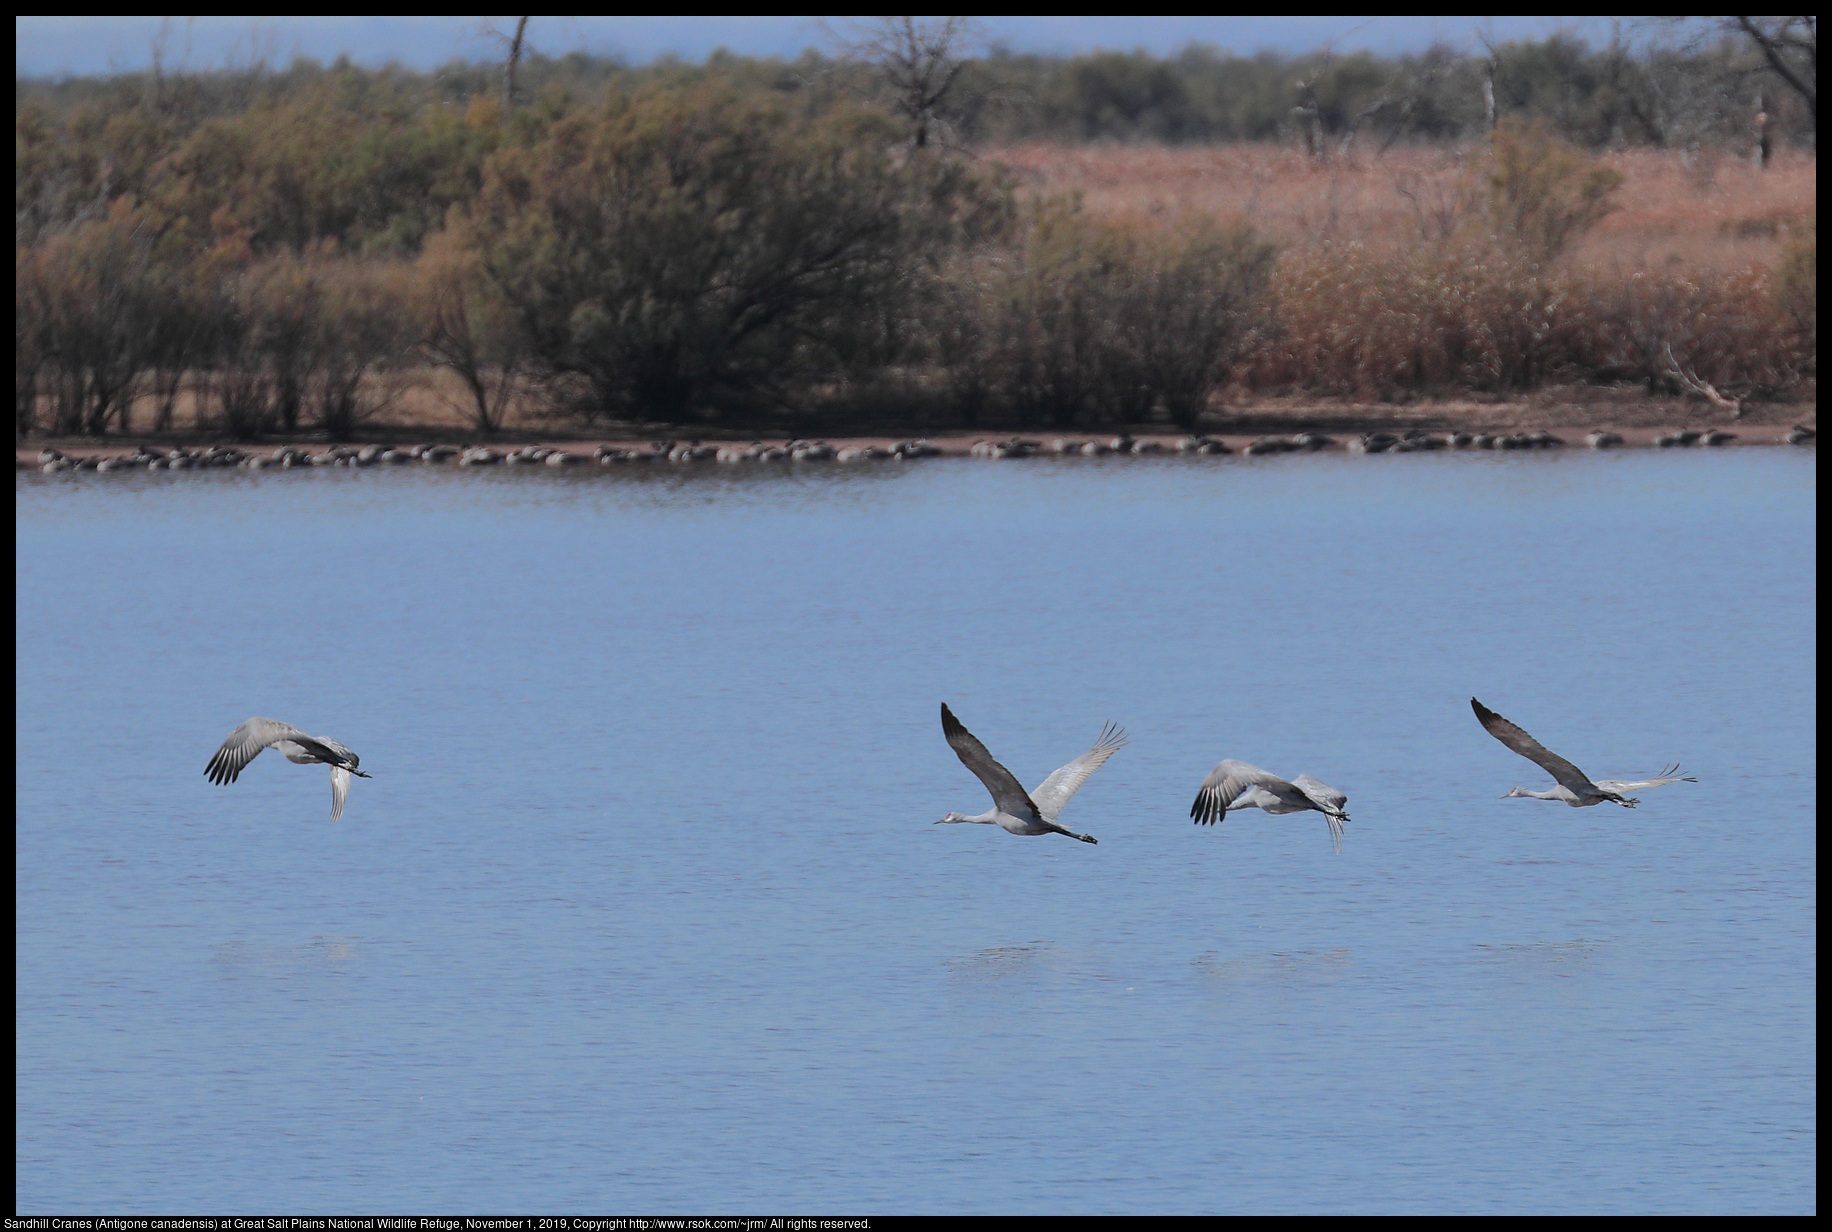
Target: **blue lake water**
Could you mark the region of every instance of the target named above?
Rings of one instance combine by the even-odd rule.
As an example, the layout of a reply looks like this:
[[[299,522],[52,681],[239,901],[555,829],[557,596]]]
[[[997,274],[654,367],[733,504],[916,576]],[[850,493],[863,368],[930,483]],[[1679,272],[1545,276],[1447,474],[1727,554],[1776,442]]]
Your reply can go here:
[[[818,468],[491,472],[423,469],[28,476],[17,479],[16,1064],[18,1213],[483,1211],[521,1213],[1810,1212],[1816,1208],[1815,464],[1811,450],[1753,449],[1469,456],[951,460]],[[932,822],[990,802],[940,736],[943,700],[1029,786],[1088,746],[1108,719],[1133,735],[1061,815],[1100,845]],[[1353,818],[1338,856],[1318,814],[1235,813],[1215,829],[1189,824],[1195,788],[1224,756],[1337,785]],[[1498,797],[1551,781],[1475,724],[1473,694],[1597,777],[1636,778],[1677,759],[1700,780],[1644,792],[1635,811]],[[370,772],[332,825],[328,774],[266,752],[227,788],[203,778],[209,754],[250,714],[345,742]]]

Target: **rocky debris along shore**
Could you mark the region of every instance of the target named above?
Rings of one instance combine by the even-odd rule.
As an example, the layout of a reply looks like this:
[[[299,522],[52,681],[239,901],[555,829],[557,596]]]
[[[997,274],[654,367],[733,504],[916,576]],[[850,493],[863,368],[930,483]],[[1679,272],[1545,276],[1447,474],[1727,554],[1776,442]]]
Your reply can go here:
[[[1013,460],[1035,456],[1262,455],[1335,450],[1361,454],[1478,450],[1559,449],[1573,443],[1547,430],[1502,432],[1437,432],[1415,429],[1402,432],[1374,431],[1342,440],[1310,431],[1229,441],[1217,435],[1156,436],[1108,435],[1038,439],[1025,437],[918,439],[856,438],[836,442],[798,438],[779,442],[675,440],[605,443],[524,444],[518,447],[429,443],[410,445],[282,445],[270,450],[223,444],[159,449],[143,443],[131,449],[82,442],[17,451],[17,469],[57,473],[76,470],[181,470],[235,467],[254,470],[328,466],[357,468],[408,465],[600,467],[647,465],[897,462],[917,458],[953,455]],[[1582,445],[1594,449],[1634,447],[1683,448],[1765,444],[1816,445],[1816,428],[1796,424],[1784,433],[1698,429],[1666,431],[1596,429],[1583,436]]]

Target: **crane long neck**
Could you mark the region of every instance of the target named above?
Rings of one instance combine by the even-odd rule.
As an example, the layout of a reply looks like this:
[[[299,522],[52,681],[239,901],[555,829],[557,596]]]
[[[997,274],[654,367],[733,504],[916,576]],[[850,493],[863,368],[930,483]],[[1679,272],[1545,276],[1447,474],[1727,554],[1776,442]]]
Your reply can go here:
[[[936,824],[948,823],[953,824],[971,823],[986,824],[998,824],[998,811],[996,807],[983,814],[972,816],[952,812]]]

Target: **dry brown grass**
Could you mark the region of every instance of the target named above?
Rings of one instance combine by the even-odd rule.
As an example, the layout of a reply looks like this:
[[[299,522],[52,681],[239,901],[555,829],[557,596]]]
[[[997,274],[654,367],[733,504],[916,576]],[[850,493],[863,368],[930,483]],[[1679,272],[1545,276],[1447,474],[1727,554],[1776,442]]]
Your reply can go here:
[[[1766,397],[1812,397],[1812,315],[1772,294],[1769,273],[1811,228],[1816,206],[1815,157],[1786,152],[1765,171],[1723,153],[1618,152],[1599,160],[1622,178],[1611,210],[1552,264],[1536,262],[1519,239],[1500,243],[1481,213],[1484,182],[1474,151],[1408,148],[1323,161],[1273,146],[1184,147],[1027,145],[999,151],[1028,195],[1078,198],[1092,216],[1153,231],[1192,214],[1245,223],[1282,247],[1266,301],[1266,328],[1235,374],[1235,398],[1280,393],[1402,401],[1500,393],[1515,398],[1546,385],[1639,383],[1665,393],[1673,361],[1704,379]]]
[[[1322,162],[1289,148],[1265,145],[1194,147],[1030,144],[1000,148],[988,156],[1014,169],[1025,194],[1080,194],[1085,208],[1097,216],[1155,224],[1191,212],[1245,222],[1281,243],[1327,242],[1400,243],[1437,237],[1459,208],[1470,150],[1403,148]],[[1691,158],[1674,151],[1628,150],[1606,155],[1602,161],[1625,178],[1617,199],[1620,208],[1580,242],[1574,255],[1578,263],[1651,267],[1682,263],[1719,270],[1772,264],[1790,233],[1816,210],[1816,156],[1805,152],[1782,152],[1765,172],[1725,152],[1704,151]]]

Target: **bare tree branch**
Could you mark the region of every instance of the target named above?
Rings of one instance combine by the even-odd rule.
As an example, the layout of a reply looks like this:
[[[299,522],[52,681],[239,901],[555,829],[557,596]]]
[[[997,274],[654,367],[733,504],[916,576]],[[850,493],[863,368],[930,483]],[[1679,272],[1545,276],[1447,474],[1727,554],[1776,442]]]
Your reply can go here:
[[[1740,418],[1743,412],[1742,403],[1738,400],[1724,396],[1712,385],[1678,363],[1670,343],[1663,343],[1663,351],[1668,365],[1669,375],[1683,388],[1701,396],[1714,405],[1730,412],[1733,418]]]
[[[1816,15],[1769,18],[1735,17],[1736,25],[1759,47],[1771,69],[1801,95],[1816,117]],[[1789,61],[1788,52],[1805,61],[1799,72]],[[1780,23],[1766,30],[1757,23],[1765,20]]]
[[[926,148],[934,139],[946,143],[954,134],[955,109],[948,99],[967,63],[967,55],[973,45],[984,40],[975,22],[964,16],[930,18],[880,17],[872,24],[854,29],[852,38],[835,37],[844,55],[874,63],[892,93],[891,106],[909,121],[912,148]]]
[[[481,24],[481,33],[505,44],[507,51],[503,92],[503,103],[505,107],[514,107],[519,91],[516,82],[519,64],[524,48],[525,31],[530,18],[526,16],[519,16],[513,35],[500,31],[487,19]]]

